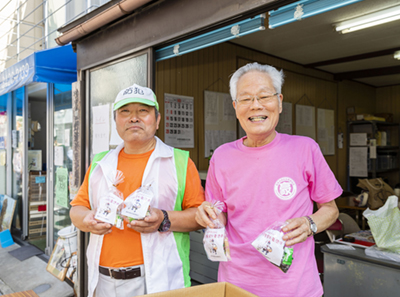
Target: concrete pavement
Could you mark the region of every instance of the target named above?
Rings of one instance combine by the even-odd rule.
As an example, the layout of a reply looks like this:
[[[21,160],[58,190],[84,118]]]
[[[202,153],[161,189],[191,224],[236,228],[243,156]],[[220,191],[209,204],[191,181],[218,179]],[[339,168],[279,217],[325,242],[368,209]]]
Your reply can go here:
[[[9,254],[9,252],[22,246],[19,244],[15,243],[12,245],[5,248],[0,247],[0,295],[4,295],[19,292],[30,290],[34,290],[39,297],[67,297],[74,296],[73,288],[68,284],[59,280],[53,275],[46,271],[47,262],[38,256],[34,256],[22,261],[21,261]]]

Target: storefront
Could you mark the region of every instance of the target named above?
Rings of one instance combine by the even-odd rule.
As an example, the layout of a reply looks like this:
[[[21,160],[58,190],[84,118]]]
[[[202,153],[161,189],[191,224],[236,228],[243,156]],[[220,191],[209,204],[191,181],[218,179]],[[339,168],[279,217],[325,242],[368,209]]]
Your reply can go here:
[[[0,140],[0,194],[11,198],[10,202],[15,204],[11,229],[13,236],[27,241],[45,251],[48,256],[52,250],[59,230],[64,227],[70,225],[68,195],[68,176],[72,169],[72,109],[71,84],[76,81],[76,55],[70,45],[36,52],[7,69],[0,74]]]
[[[235,38],[263,30],[265,13],[296,1],[207,1],[207,6],[201,1],[139,1],[143,7],[130,8],[124,7],[136,1],[121,1],[114,6],[77,20],[58,30],[63,33],[57,40],[60,45],[72,42],[77,53],[77,68],[79,76],[80,128],[81,150],[73,152],[82,157],[74,173],[75,180],[82,180],[94,154],[112,148],[119,143],[112,120],[111,107],[119,90],[135,83],[153,88],[157,96],[162,117],[157,136],[171,145],[188,150],[203,179],[208,168],[208,155],[215,144],[210,139],[230,141],[243,135],[235,118],[231,119],[232,114],[222,112],[224,98],[229,95],[229,76],[239,67],[254,61],[275,66],[284,70],[287,80],[284,87],[285,102],[290,103],[290,122],[294,121],[295,104],[300,103],[318,108],[331,110],[333,114],[331,129],[332,136],[336,135],[340,123],[346,122],[345,106],[362,99],[372,106],[376,98],[372,94],[373,88],[363,85],[337,81],[331,73],[306,68],[298,64],[266,54],[253,48],[238,45],[234,42]],[[189,110],[189,128],[188,144],[174,143],[171,135],[171,124],[182,124],[182,119],[172,123],[167,117],[167,97],[173,99],[179,97],[194,105]],[[334,152],[325,154],[327,162],[344,188],[346,183],[346,153],[337,149],[336,139],[332,137],[330,146]],[[85,252],[89,235],[81,233],[79,237],[79,293],[85,296]],[[210,125],[208,114],[216,110],[206,104],[207,91],[215,98],[222,98],[219,106],[221,122]],[[203,276],[195,275],[197,267],[192,266],[192,278],[200,281],[209,282],[215,280],[217,268],[202,263]],[[97,131],[101,127],[95,123],[98,115],[108,115],[109,121],[103,126],[108,130],[106,141],[100,141]],[[283,133],[294,134],[291,128]]]
[[[82,30],[77,30],[81,25],[86,33],[91,28],[102,28],[97,34],[90,34],[78,42],[73,42],[78,58],[77,70],[79,74],[81,126],[82,151],[73,153],[82,156],[79,169],[73,173],[82,180],[94,154],[115,147],[120,141],[113,126],[112,115],[110,106],[119,90],[135,83],[153,88],[157,95],[163,122],[166,109],[164,105],[164,93],[187,95],[192,97],[193,107],[186,117],[188,128],[192,132],[189,145],[181,145],[189,151],[203,178],[208,167],[208,150],[205,156],[204,133],[204,102],[199,98],[207,90],[228,93],[228,76],[236,66],[236,57],[224,66],[225,77],[221,81],[215,73],[211,73],[211,77],[205,78],[206,69],[200,70],[201,64],[207,61],[187,60],[186,52],[197,56],[202,50],[218,44],[225,46],[223,42],[264,29],[265,12],[293,1],[209,1],[206,7],[199,1],[165,1],[153,2],[146,6],[141,13],[130,15],[111,26],[107,22],[107,14],[103,11],[105,21],[102,25],[98,14],[96,24],[91,25],[91,19],[78,20],[59,30],[64,33],[56,40],[60,45],[69,42],[68,36],[82,36]],[[85,253],[89,235],[81,233],[79,237],[79,267],[78,271],[80,283],[78,291],[83,297],[86,288]],[[100,126],[96,124],[96,116],[107,115],[109,119],[103,128],[107,129],[107,141],[101,141],[98,133]],[[164,121],[157,134],[163,141],[168,130]],[[237,122],[233,119],[231,128],[236,140],[239,132]],[[174,81],[176,73],[171,72],[173,68],[178,71],[181,67],[187,71],[179,73],[182,81]],[[187,78],[188,70],[191,66],[190,73],[198,72],[197,77]],[[216,51],[209,63],[214,63],[218,59]],[[202,84],[195,87],[191,81],[201,80]],[[122,1],[122,6],[134,1]],[[180,20],[176,23],[177,13],[179,10]],[[129,10],[125,7],[121,7],[125,11]],[[227,47],[222,51],[230,51]]]

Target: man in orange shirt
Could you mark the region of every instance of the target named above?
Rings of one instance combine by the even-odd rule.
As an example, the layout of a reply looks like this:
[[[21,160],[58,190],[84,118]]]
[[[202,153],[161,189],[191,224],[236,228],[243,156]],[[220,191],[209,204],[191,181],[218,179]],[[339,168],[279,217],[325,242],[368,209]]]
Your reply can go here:
[[[189,267],[189,251],[190,241],[188,232],[202,228],[194,221],[197,208],[204,200],[204,193],[196,167],[186,152],[171,147],[163,143],[155,134],[160,122],[156,97],[152,90],[136,84],[119,92],[114,103],[114,116],[118,133],[124,142],[115,149],[96,155],[91,166],[86,173],[85,179],[76,197],[71,203],[72,207],[70,213],[73,224],[84,232],[91,232],[87,254],[89,278],[88,282],[88,296],[104,297],[117,296],[135,296],[190,286]],[[126,179],[116,187],[123,195],[123,200],[140,187],[149,185],[153,196],[150,206],[150,215],[141,220],[125,221],[123,231],[109,223],[105,223],[95,219],[96,210],[101,200],[113,187],[111,181],[115,176],[116,170],[121,171]]]

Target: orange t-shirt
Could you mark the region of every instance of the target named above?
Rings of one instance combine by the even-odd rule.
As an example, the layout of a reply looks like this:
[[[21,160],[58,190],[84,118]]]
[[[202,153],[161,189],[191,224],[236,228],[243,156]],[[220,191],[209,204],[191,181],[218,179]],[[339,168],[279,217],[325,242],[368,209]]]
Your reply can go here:
[[[114,226],[111,233],[104,236],[102,249],[100,257],[100,265],[107,267],[127,267],[136,265],[140,265],[144,263],[141,244],[140,233],[128,228],[124,222],[124,230],[120,230]],[[124,199],[141,186],[142,177],[147,163],[153,150],[143,154],[127,154],[121,149],[118,160],[118,165],[117,169],[123,172],[125,177],[124,182],[118,185],[117,189],[123,193]],[[182,205],[182,209],[197,207],[204,201],[204,191],[202,187],[197,169],[193,162],[189,157],[184,197]],[[88,194],[88,182],[90,167],[89,167],[83,183],[80,188],[77,195],[70,204],[73,206],[84,206],[90,209],[90,204]]]

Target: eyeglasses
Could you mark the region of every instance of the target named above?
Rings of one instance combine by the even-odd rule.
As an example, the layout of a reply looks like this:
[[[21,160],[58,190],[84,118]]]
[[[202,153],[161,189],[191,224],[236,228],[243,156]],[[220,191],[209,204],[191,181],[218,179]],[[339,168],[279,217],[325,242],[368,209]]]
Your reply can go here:
[[[248,106],[252,104],[255,98],[258,102],[259,103],[264,106],[268,103],[270,99],[279,94],[277,91],[277,93],[270,95],[264,95],[261,97],[255,96],[251,98],[251,97],[240,98],[236,100],[237,103],[242,106]]]

